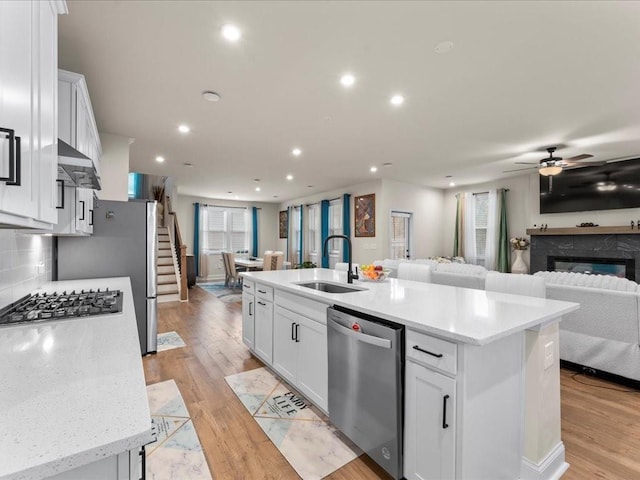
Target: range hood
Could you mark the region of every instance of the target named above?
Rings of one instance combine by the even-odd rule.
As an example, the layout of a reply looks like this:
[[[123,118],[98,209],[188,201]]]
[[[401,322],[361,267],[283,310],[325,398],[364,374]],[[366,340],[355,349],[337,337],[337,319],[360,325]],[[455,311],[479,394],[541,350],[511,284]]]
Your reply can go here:
[[[97,190],[101,190],[101,180],[96,170],[93,160],[86,156],[63,141],[58,138],[58,180],[63,180],[66,185],[73,185],[83,188],[89,188]]]

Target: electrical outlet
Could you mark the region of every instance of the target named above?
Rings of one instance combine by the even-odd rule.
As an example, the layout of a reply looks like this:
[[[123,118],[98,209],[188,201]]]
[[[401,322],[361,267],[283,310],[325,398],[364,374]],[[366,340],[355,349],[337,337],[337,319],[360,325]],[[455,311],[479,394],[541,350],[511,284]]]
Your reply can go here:
[[[554,363],[553,344],[554,346],[553,341],[546,343],[545,345],[544,352],[544,369],[546,370],[550,368]]]

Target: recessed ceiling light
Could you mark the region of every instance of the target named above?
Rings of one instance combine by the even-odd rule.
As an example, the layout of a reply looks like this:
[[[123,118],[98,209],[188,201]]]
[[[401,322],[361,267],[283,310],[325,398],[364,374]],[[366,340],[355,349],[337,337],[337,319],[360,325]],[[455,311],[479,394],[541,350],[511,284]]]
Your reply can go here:
[[[449,41],[445,41],[437,44],[435,48],[435,52],[440,54],[449,52],[449,51],[453,49],[454,45],[454,43]]]
[[[309,185],[306,187],[310,188],[313,188],[313,185]]]
[[[221,32],[223,37],[227,40],[231,42],[236,42],[240,39],[241,35],[241,30],[236,26],[231,24],[227,24],[222,27]]]
[[[159,163],[161,163],[165,161],[165,158],[161,156],[156,156],[155,160]]]
[[[374,173],[378,171],[376,170],[378,170],[376,166],[372,166],[371,168],[370,166],[370,172]]]
[[[343,75],[340,79],[340,83],[345,87],[350,87],[354,85],[356,80],[354,76],[352,74],[348,73]]]
[[[254,181],[255,182],[260,182],[260,179],[259,178],[255,178]]]
[[[236,200],[240,198],[239,197],[238,195],[235,195],[235,198]]]
[[[399,94],[395,94],[397,95],[393,95],[390,100],[390,103],[395,106],[399,106],[403,104],[405,100],[403,96]]]
[[[184,124],[180,125],[179,125],[178,129],[180,133],[189,133],[190,131],[190,127]]]
[[[391,162],[386,162],[382,165],[385,167],[389,167],[393,165],[393,163]]]
[[[213,102],[217,102],[219,101],[221,97],[218,93],[211,91],[204,91],[202,94],[203,98],[208,101]]]
[[[456,185],[455,182],[450,182],[449,185],[450,187],[454,187]]]
[[[446,175],[445,178],[452,178],[452,175]]]
[[[293,175],[290,174],[286,176],[286,179],[290,181],[293,180],[294,176],[293,178]]]
[[[256,187],[255,190],[257,192],[258,192],[262,189],[260,187]]]
[[[193,167],[193,164],[188,162],[186,162],[182,164],[185,166],[188,167]]]
[[[298,148],[294,148],[292,151],[292,154],[295,156],[300,156],[302,152],[302,150]]]

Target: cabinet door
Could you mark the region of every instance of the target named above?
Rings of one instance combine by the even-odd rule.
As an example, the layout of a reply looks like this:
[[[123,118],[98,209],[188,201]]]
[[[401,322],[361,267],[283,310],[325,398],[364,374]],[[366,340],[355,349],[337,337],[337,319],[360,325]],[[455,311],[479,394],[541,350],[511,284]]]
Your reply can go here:
[[[298,388],[314,403],[326,412],[328,408],[328,363],[327,340],[327,326],[303,317],[299,321],[300,325],[298,335],[299,341],[298,370]]]
[[[435,372],[408,360],[406,364],[406,375],[404,469],[406,480],[447,480],[455,478],[455,444],[456,414],[455,380]]]
[[[270,365],[273,363],[273,303],[256,297],[255,310],[255,353],[260,356],[263,361]]]
[[[254,295],[244,292],[243,291],[242,300],[242,333],[243,343],[252,350],[254,349],[254,318],[255,308]]]
[[[85,211],[85,218],[83,226],[83,233],[89,234],[89,235],[93,233],[94,198],[92,189],[81,189],[83,192],[83,196]]]
[[[90,189],[78,188],[76,191],[77,200],[76,209],[76,229],[78,233],[88,233],[90,203],[92,203],[92,199],[89,198],[89,192],[93,193]]]
[[[296,384],[297,372],[297,364],[299,344],[296,340],[296,326],[299,322],[301,316],[280,307],[276,306],[274,310],[273,355],[273,366],[283,377],[294,385]]]
[[[35,33],[33,28],[39,9],[39,2],[1,1],[0,6],[0,128],[13,130],[20,139],[20,147],[16,141],[11,142],[4,135],[0,136],[0,177],[8,177],[10,164],[14,165],[15,176],[21,185],[7,185],[6,181],[0,181],[0,212],[7,213],[28,218],[37,218],[37,176],[35,185],[33,175],[38,170],[32,158],[35,141],[32,130],[32,117],[36,112],[37,104],[33,103],[37,95],[34,77],[37,73],[37,45],[32,44]],[[20,157],[20,171],[18,176],[16,161],[18,153]],[[13,143],[14,156],[9,155],[9,143]]]
[[[39,158],[39,184],[38,219],[48,223],[57,223],[57,217],[57,143],[57,64],[57,13],[53,10],[51,2],[40,2],[39,49],[39,98],[38,145],[37,154]]]

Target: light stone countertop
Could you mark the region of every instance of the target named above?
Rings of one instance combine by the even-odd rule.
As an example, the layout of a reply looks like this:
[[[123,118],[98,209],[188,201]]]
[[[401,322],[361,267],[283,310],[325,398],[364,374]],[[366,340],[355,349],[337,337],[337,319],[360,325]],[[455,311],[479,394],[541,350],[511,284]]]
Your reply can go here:
[[[519,331],[530,329],[556,321],[563,315],[579,308],[579,304],[554,300],[455,287],[436,284],[394,279],[387,279],[381,282],[354,280],[353,287],[366,289],[351,293],[331,294],[296,285],[301,282],[324,281],[346,285],[346,273],[328,269],[300,269],[241,273],[245,278],[330,305],[334,304],[405,325],[409,329],[433,335],[455,342],[476,345],[484,345]]]
[[[37,292],[106,288],[123,290],[123,313],[93,316],[0,327],[0,479],[42,479],[152,442],[151,423],[130,282],[128,277],[53,282],[46,285]]]

